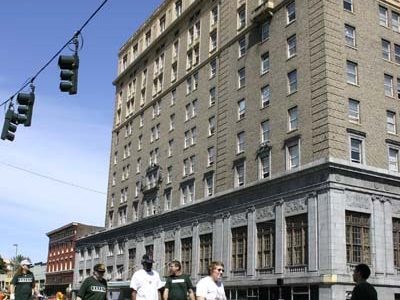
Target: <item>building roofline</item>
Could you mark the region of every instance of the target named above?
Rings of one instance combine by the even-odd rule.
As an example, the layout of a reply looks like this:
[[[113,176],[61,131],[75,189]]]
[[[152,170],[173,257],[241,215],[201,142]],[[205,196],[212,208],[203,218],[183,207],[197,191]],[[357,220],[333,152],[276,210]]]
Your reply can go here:
[[[58,228],[48,232],[46,234],[48,237],[53,234],[66,229],[67,228],[75,226],[81,226],[94,227],[98,227],[100,229],[104,227],[94,225],[90,225],[77,222],[72,222]]]

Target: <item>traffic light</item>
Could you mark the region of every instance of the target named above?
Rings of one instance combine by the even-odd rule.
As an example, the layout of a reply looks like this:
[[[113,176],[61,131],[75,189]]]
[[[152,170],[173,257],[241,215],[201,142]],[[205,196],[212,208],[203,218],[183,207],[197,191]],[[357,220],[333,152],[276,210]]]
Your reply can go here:
[[[77,54],[68,56],[66,55],[60,55],[59,57],[58,64],[61,70],[60,75],[61,82],[59,87],[62,92],[68,92],[71,96],[77,93],[78,74],[79,62],[79,58]]]
[[[24,126],[29,127],[27,126],[31,126],[31,122],[35,97],[34,92],[29,92],[31,93],[19,93],[17,96],[18,107],[17,110],[19,114],[26,117],[26,121],[24,122]]]
[[[20,124],[25,123],[27,119],[25,115],[21,115],[13,111],[12,106],[10,106],[7,111],[6,114],[3,127],[2,133],[1,135],[1,139],[6,140],[13,141],[15,137],[15,133],[17,129],[17,125]]]

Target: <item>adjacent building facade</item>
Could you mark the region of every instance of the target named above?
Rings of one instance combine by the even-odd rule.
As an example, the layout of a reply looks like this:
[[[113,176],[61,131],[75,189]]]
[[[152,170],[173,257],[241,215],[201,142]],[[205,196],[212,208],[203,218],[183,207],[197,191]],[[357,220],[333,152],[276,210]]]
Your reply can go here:
[[[105,231],[79,239],[74,281],[76,288],[96,262],[105,262],[108,280],[128,280],[136,268],[140,267],[140,257],[145,253],[152,255],[161,274],[166,274],[166,264],[173,259],[181,259],[184,273],[190,274],[195,282],[206,274],[207,266],[211,260],[222,260],[225,264],[224,282],[229,299],[347,299],[353,290],[352,271],[355,265],[362,262],[371,265],[371,279],[381,299],[400,299],[400,189],[399,162],[400,140],[398,124],[400,93],[400,2],[393,0],[311,0],[307,1],[255,0],[165,0],[120,50],[118,75],[115,80],[116,94]]]
[[[71,289],[73,281],[73,275],[75,263],[75,244],[77,238],[82,237],[90,233],[104,229],[101,227],[87,225],[75,222],[73,222],[51,231],[46,234],[49,238],[49,246],[47,264],[47,268],[45,271],[45,291],[47,295],[52,295],[59,291],[66,293],[67,289]],[[34,264],[33,269],[38,271],[37,275],[41,277],[41,268],[42,264]],[[39,282],[40,287],[44,284],[44,280]]]

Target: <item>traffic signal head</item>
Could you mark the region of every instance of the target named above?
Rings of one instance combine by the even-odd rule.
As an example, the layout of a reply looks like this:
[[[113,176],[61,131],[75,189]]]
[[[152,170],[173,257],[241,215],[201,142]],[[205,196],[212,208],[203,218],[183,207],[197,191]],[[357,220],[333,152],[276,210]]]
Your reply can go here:
[[[79,58],[77,54],[69,56],[63,55],[59,56],[58,64],[61,70],[60,75],[61,82],[59,87],[62,92],[67,92],[72,95],[77,93],[78,73],[79,62]]]
[[[9,108],[6,113],[2,132],[1,137],[2,138],[0,139],[13,141],[15,137],[15,133],[17,129],[17,125],[26,122],[26,116],[22,115],[20,115],[12,110],[13,109]]]
[[[30,93],[19,93],[17,96],[18,107],[17,110],[19,114],[26,117],[26,121],[24,122],[24,126],[31,126],[31,122],[35,97],[34,93],[32,92]]]

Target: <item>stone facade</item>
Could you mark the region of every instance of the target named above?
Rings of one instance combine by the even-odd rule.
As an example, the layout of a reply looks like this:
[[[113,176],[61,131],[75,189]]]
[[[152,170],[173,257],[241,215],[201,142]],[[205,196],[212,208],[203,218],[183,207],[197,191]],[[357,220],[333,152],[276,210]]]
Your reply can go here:
[[[393,233],[399,217],[399,161],[400,139],[396,131],[400,52],[400,5],[395,1],[366,1],[346,0],[342,3],[326,0],[318,1],[194,0],[172,1],[165,1],[119,51],[119,74],[115,80],[116,94],[105,231],[79,240],[78,247],[84,252],[95,248],[98,255],[76,260],[74,281],[77,287],[93,264],[99,261],[107,263],[109,280],[128,280],[144,253],[154,255],[156,269],[165,275],[166,257],[181,259],[195,282],[202,276],[207,251],[212,249],[212,259],[225,262],[225,285],[230,299],[253,297],[260,299],[346,299],[353,287],[351,272],[357,262],[367,262],[372,268],[371,282],[376,285],[380,299],[393,299],[400,291],[396,283],[398,278],[397,240]],[[350,222],[357,218],[366,222],[361,229]],[[362,231],[362,243],[358,246],[357,229]],[[207,233],[212,235],[211,249],[206,239]]]

